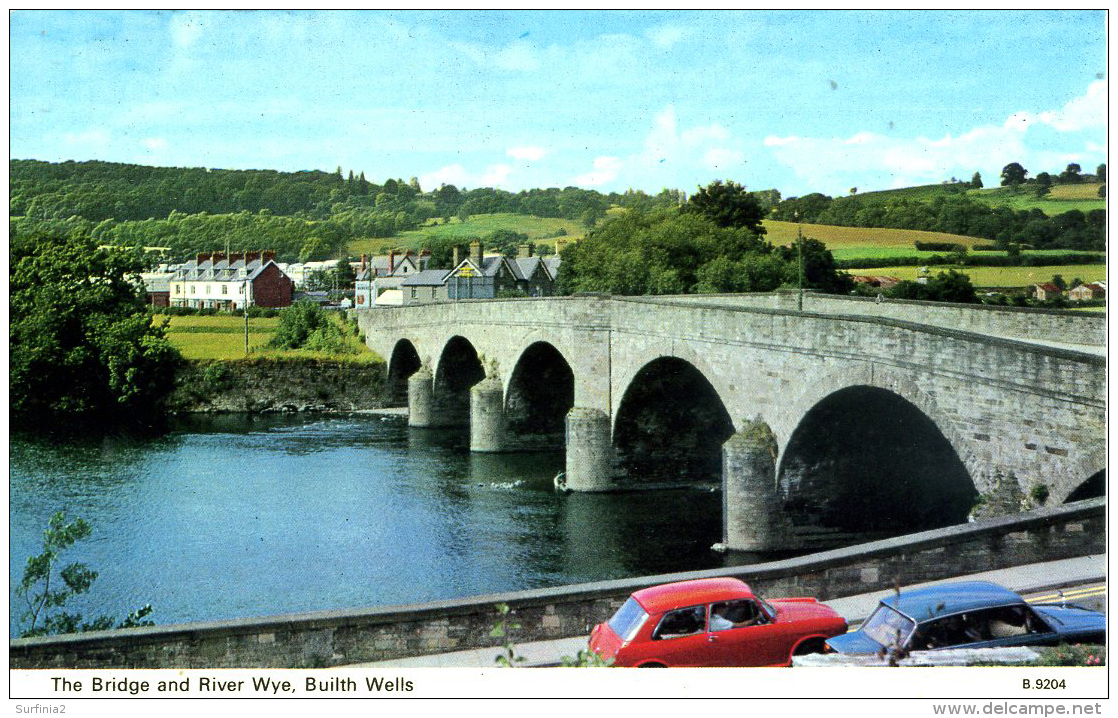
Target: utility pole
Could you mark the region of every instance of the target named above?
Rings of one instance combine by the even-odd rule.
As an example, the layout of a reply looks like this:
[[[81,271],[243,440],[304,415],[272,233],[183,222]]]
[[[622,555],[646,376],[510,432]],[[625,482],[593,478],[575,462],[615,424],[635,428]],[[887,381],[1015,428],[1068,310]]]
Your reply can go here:
[[[798,311],[803,312],[804,282],[803,247],[802,224],[799,223],[798,212],[795,213],[797,221],[797,237],[798,259]]]

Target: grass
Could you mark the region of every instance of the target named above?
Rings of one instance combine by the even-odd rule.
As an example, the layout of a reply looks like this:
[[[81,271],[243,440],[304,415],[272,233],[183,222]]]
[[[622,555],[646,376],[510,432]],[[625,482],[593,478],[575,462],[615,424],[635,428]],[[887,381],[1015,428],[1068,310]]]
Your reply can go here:
[[[970,276],[973,285],[977,287],[1021,287],[1042,282],[1050,281],[1053,275],[1060,274],[1070,283],[1073,278],[1078,277],[1087,283],[1105,280],[1106,265],[1068,265],[1062,266],[1018,267],[963,267],[941,266],[929,267],[929,273],[932,277],[951,268]],[[853,275],[877,275],[890,276],[911,280],[917,278],[919,268],[914,266],[906,267],[887,267],[847,270]]]
[[[167,336],[170,341],[188,360],[233,360],[245,358],[244,343],[244,318],[236,316],[217,315],[213,316],[171,316]],[[345,325],[347,343],[354,351],[350,353],[340,353],[314,352],[306,350],[283,350],[271,349],[266,346],[274,334],[279,323],[279,318],[255,318],[249,320],[249,358],[312,358],[359,362],[382,362],[382,358],[361,342],[352,332],[352,325],[345,323],[341,316],[335,316],[335,320]],[[152,321],[159,322],[168,317],[156,315]]]
[[[1041,198],[1035,196],[1035,185],[1025,185],[1017,187],[992,187],[965,191],[966,196],[993,206],[1006,206],[1016,210],[1029,210],[1037,207],[1050,217],[1075,209],[1085,212],[1095,209],[1105,209],[1105,200],[1096,196],[1101,183],[1089,182],[1078,184],[1053,185],[1049,194]],[[858,198],[882,201],[902,199],[929,201],[938,196],[950,196],[954,194],[949,185],[935,184],[896,189],[859,193]]]
[[[969,248],[977,244],[985,245],[992,244],[992,240],[953,234],[900,229],[847,227],[809,224],[798,225],[791,222],[765,220],[766,238],[775,245],[789,245],[797,237],[797,227],[801,226],[804,236],[823,241],[837,260],[906,257],[928,257],[948,254],[943,251],[918,251],[913,244],[917,241],[961,244]],[[1066,249],[1049,249],[1045,250],[1026,250],[1025,255],[1058,256],[1074,252]],[[974,252],[975,256],[1005,256],[1006,252],[996,251]]]
[[[1105,199],[1096,196],[1100,183],[1085,183],[1072,185],[1054,185],[1048,195],[1040,198],[1035,197],[1035,185],[1028,185],[1017,187],[1001,187],[969,191],[967,195],[993,206],[1006,206],[1016,210],[1028,210],[1038,208],[1050,217],[1076,209],[1086,213],[1095,209],[1105,209]]]
[[[557,218],[542,218],[528,215],[509,213],[473,215],[464,222],[453,216],[447,225],[441,219],[431,220],[419,229],[402,232],[397,236],[389,238],[364,238],[351,241],[348,246],[349,253],[356,256],[362,253],[383,254],[392,248],[418,249],[425,238],[432,236],[447,236],[464,238],[485,236],[499,229],[510,230],[527,235],[532,242],[554,245],[554,237],[548,237],[561,229],[566,231],[567,235],[559,238],[567,240],[579,240],[585,235],[586,229],[579,221]]]
[[[766,238],[775,245],[789,245],[796,239],[798,226],[802,228],[804,236],[820,240],[833,252],[854,249],[859,250],[858,256],[880,256],[865,251],[891,248],[906,249],[905,255],[916,255],[914,242],[947,242],[971,247],[976,244],[988,244],[992,241],[974,237],[944,233],[902,229],[849,227],[808,224],[798,225],[792,222],[765,220],[763,224],[767,231]]]

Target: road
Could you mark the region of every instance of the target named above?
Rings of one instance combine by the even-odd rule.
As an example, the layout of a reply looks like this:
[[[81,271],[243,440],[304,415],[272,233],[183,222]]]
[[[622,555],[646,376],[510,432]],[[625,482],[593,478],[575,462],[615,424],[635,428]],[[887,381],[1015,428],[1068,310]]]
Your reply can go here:
[[[1098,555],[1026,565],[908,586],[912,588],[959,580],[988,580],[1016,591],[1032,603],[1059,603],[1062,599],[1094,610],[1105,611],[1106,597],[1106,555]],[[496,647],[359,664],[352,667],[492,667],[499,651]],[[572,657],[588,645],[586,635],[568,638],[515,644],[516,654],[524,657],[523,666],[560,666],[563,657]],[[848,597],[826,600],[827,604],[844,616],[852,627],[856,627],[874,610],[881,598],[891,594],[891,589]]]

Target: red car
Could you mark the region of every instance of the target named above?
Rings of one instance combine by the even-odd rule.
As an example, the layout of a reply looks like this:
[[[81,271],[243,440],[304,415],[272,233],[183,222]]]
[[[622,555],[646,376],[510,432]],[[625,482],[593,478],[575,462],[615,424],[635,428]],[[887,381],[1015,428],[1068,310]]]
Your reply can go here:
[[[634,592],[609,621],[595,626],[590,639],[590,649],[617,666],[636,667],[703,666],[788,666],[793,655],[821,651],[825,639],[847,632],[847,622],[832,609],[813,598],[785,598],[766,601],[757,596],[746,583],[734,578],[711,578],[660,585]]]

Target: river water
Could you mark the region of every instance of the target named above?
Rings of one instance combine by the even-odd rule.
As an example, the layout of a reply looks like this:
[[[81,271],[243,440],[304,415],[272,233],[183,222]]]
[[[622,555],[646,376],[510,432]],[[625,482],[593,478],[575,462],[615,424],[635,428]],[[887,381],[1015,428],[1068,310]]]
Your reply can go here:
[[[27,557],[41,551],[42,532],[55,510],[88,520],[94,532],[63,555],[62,562],[83,561],[100,574],[89,592],[71,603],[88,617],[106,614],[119,618],[148,602],[158,624],[421,602],[505,591],[721,566],[726,559],[709,549],[721,534],[721,494],[699,489],[603,494],[559,494],[551,483],[563,464],[563,454],[471,455],[463,431],[409,429],[402,420],[360,415],[335,417],[271,417],[225,416],[186,420],[164,436],[144,440],[115,437],[82,443],[10,436],[10,635],[17,635],[24,608],[15,594]]]

